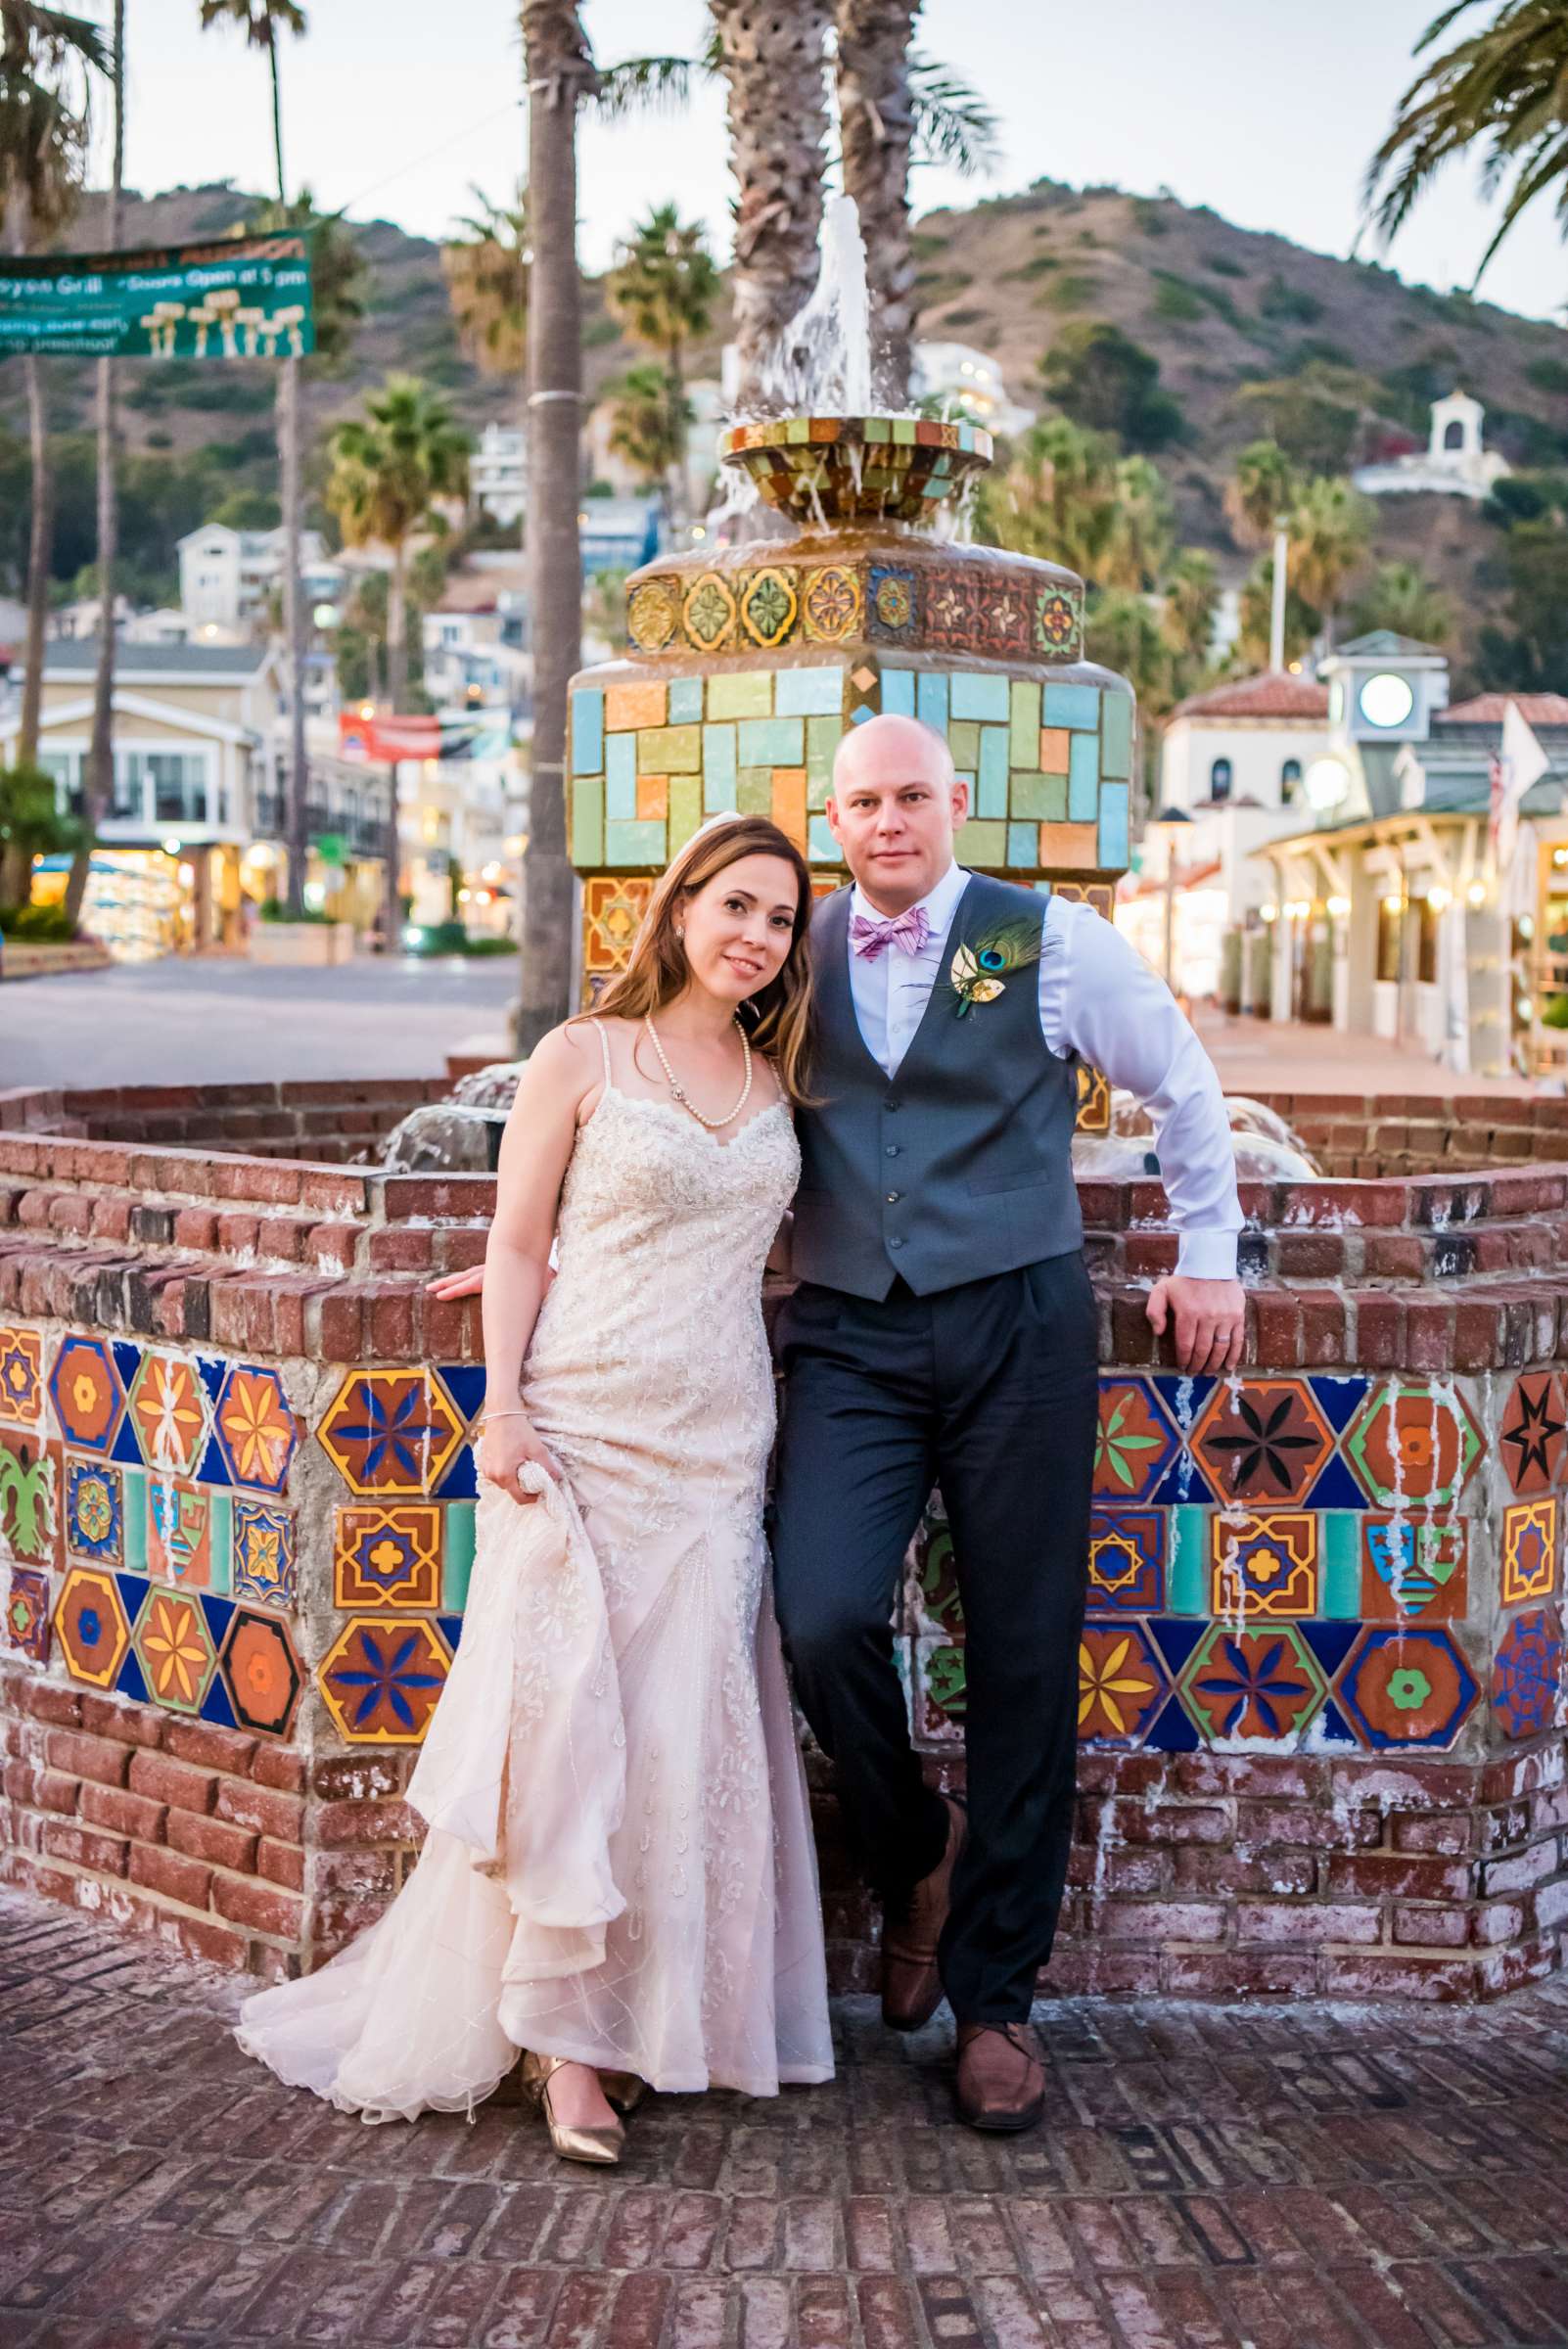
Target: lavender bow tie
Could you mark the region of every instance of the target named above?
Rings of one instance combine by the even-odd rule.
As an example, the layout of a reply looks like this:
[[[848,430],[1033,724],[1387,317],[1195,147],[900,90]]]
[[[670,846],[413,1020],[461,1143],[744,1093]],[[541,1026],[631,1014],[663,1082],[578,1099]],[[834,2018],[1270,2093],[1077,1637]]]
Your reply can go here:
[[[930,926],[924,907],[918,904],[897,917],[876,921],[856,912],[851,921],[851,938],[853,950],[862,959],[874,960],[891,944],[896,944],[906,955],[912,957],[922,950],[930,937]]]

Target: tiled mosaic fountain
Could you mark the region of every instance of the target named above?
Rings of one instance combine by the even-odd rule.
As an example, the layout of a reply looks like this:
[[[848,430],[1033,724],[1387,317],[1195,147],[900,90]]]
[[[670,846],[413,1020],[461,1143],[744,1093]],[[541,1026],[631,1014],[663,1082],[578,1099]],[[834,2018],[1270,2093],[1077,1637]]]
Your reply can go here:
[[[1108,915],[1116,877],[1126,869],[1137,714],[1127,681],[1083,659],[1084,588],[1077,576],[1049,563],[936,537],[929,526],[990,461],[990,436],[973,424],[867,416],[796,418],[731,429],[719,442],[723,462],[748,474],[761,498],[799,527],[792,537],[655,561],[628,582],[627,619],[634,657],[581,674],[572,689],[570,844],[583,881],[582,960],[586,993],[623,964],[655,877],[707,814],[728,809],[771,815],[806,852],[824,889],[846,878],[823,809],[841,735],[880,711],[917,715],[945,734],[971,799],[957,852],[967,866],[1087,899]],[[1107,1100],[1097,1085],[1084,1107],[1084,1125],[1104,1126]]]

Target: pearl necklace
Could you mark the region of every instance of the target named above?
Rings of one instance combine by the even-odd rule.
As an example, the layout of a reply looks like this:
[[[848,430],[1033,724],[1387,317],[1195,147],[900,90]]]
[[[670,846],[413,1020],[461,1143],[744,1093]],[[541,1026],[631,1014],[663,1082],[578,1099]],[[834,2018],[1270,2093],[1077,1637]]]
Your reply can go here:
[[[720,1118],[711,1118],[697,1108],[680,1085],[669,1061],[650,1015],[644,1014],[644,1024],[674,1100],[710,1130],[718,1130],[732,1123],[746,1106],[753,1085],[753,1064],[749,1040],[738,1019],[734,1023],[741,1039],[745,1068],[744,1084],[732,1111]]]

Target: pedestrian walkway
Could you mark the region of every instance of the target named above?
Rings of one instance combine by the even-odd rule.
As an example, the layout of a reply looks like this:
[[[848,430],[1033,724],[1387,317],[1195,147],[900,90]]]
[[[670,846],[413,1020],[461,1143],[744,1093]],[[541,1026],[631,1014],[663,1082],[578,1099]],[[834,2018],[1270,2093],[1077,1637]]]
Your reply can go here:
[[[1486,2010],[1071,2002],[1038,2009],[1051,2058],[1048,2124],[1023,2140],[980,2139],[951,2118],[949,2025],[899,2042],[882,2031],[868,2000],[841,2004],[838,2081],[761,2104],[730,2096],[656,2100],[634,2119],[621,2168],[598,2176],[555,2163],[535,2118],[512,2105],[377,2129],[280,2088],[239,2054],[226,2032],[236,1990],[57,1908],[0,1891],[0,2338],[6,2349],[173,2349],[182,2344],[345,2343],[359,2349],[1516,2349],[1568,2341],[1568,1980]]]
[[[1226,1094],[1288,1091],[1360,1095],[1383,1092],[1409,1095],[1488,1094],[1531,1098],[1543,1087],[1518,1078],[1487,1079],[1453,1072],[1416,1047],[1398,1045],[1369,1036],[1344,1034],[1328,1026],[1229,1016],[1207,1002],[1191,1006],[1193,1026],[1215,1065]]]

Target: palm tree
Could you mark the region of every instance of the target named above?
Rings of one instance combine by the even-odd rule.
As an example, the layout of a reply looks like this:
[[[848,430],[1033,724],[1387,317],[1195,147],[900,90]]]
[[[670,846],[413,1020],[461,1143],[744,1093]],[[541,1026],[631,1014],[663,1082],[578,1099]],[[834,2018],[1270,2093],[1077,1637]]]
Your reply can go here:
[[[1235,652],[1244,670],[1268,669],[1271,654],[1271,622],[1273,580],[1273,556],[1271,552],[1261,555],[1242,587],[1239,602],[1239,629]],[[1293,579],[1288,581],[1285,602],[1283,659],[1287,667],[1307,655],[1320,624],[1320,614],[1304,599]]]
[[[466,496],[470,438],[443,399],[416,379],[393,375],[379,393],[367,399],[363,416],[343,421],[332,436],[327,500],[349,545],[381,544],[391,551],[387,626],[389,693],[394,714],[407,701],[407,591],[413,540],[437,522],[437,501]],[[392,770],[392,806],[386,878],[387,943],[390,951],[398,921],[396,769]]]
[[[1294,467],[1276,441],[1267,438],[1250,443],[1237,457],[1234,474],[1224,489],[1224,509],[1239,545],[1261,545],[1272,540],[1279,518],[1296,504],[1300,486]]]
[[[441,247],[441,266],[461,345],[484,375],[521,378],[526,368],[530,263],[526,188],[520,183],[509,207],[497,205],[476,187],[473,192],[480,210],[456,222],[464,234]]]
[[[889,406],[901,409],[908,399],[915,309],[915,264],[910,241],[908,190],[914,120],[910,82],[910,48],[921,0],[836,0],[835,78],[845,192],[855,200],[867,257],[875,396]]]
[[[661,368],[647,363],[632,367],[622,379],[606,388],[613,403],[609,444],[612,451],[624,459],[650,486],[657,486],[668,500],[670,483],[682,464],[691,409],[683,394],[677,409],[669,377]]]
[[[8,228],[13,251],[21,254],[45,244],[69,222],[79,201],[90,130],[91,72],[110,70],[110,59],[97,27],[84,19],[26,0],[0,0],[0,228]],[[24,669],[17,763],[29,767],[35,763],[39,729],[46,618],[53,536],[53,476],[48,430],[47,362],[30,351],[22,359],[30,426],[31,504]]]
[[[1164,582],[1163,631],[1179,663],[1200,668],[1208,662],[1220,593],[1219,576],[1213,556],[1201,549],[1187,549],[1180,554],[1171,568]]]
[[[581,297],[576,249],[576,119],[579,107],[592,100],[601,85],[575,0],[522,0],[522,27],[529,101],[528,187],[533,246],[528,323],[529,437],[527,532],[530,615],[533,652],[533,708],[529,832],[524,870],[526,932],[516,1022],[517,1050],[525,1055],[571,1008],[575,882],[567,853],[565,776],[567,691],[581,651],[581,572],[577,515],[581,479]]]
[[[665,477],[670,518],[679,520],[685,509],[686,426],[689,412],[685,392],[683,356],[687,346],[708,331],[720,281],[700,224],[683,224],[673,203],[655,207],[623,245],[604,287],[609,309],[632,340],[659,354],[665,366],[667,430],[671,445]]]
[[[1396,561],[1382,564],[1355,601],[1350,622],[1357,635],[1381,628],[1441,648],[1451,645],[1455,633],[1455,615],[1448,595],[1433,585],[1415,565]]]
[[[1499,225],[1474,274],[1473,288],[1518,217],[1537,197],[1553,190],[1557,216],[1568,236],[1568,16],[1559,0],[1504,0],[1490,23],[1429,61],[1403,97],[1394,122],[1368,167],[1365,204],[1386,247],[1392,241],[1437,174],[1449,161],[1486,142],[1482,183],[1489,197],[1513,177]],[[1415,56],[1432,49],[1477,2],[1458,0],[1437,16],[1416,45]]]
[[[1306,484],[1292,513],[1289,524],[1294,582],[1303,598],[1320,613],[1325,640],[1332,646],[1335,614],[1347,581],[1362,565],[1372,533],[1372,508],[1344,479],[1319,477]]]
[[[796,0],[791,7],[756,6],[754,0],[711,0],[721,72],[726,83],[731,163],[736,182],[733,299],[739,377],[737,407],[744,413],[761,413],[767,399],[767,373],[790,324],[808,299],[817,280],[827,117],[826,46],[830,0]]]
[[[307,846],[306,809],[308,775],[304,734],[305,614],[300,574],[302,508],[300,395],[301,360],[290,353],[281,360],[275,403],[284,537],[283,621],[290,706],[290,743],[286,785],[287,912],[296,919],[302,911]],[[284,31],[302,37],[308,24],[299,0],[199,0],[202,29],[222,23],[243,29],[247,45],[264,52],[268,61],[278,208],[287,214],[289,204],[282,136],[280,39]]]
[[[114,798],[114,725],[113,703],[116,642],[115,613],[118,519],[117,481],[117,433],[115,400],[115,361],[107,355],[97,361],[97,565],[99,603],[98,643],[91,733],[83,799],[83,838],[72,858],[65,898],[66,917],[72,928],[78,917],[89,875],[92,847]],[[123,177],[125,0],[114,0],[111,44],[113,137],[111,185],[104,231],[108,250],[117,249]]]
[[[1065,564],[1096,588],[1143,589],[1163,571],[1170,549],[1170,506],[1162,477],[1146,458],[1121,457],[1111,437],[1087,431],[1062,416],[1047,416],[1022,436],[1006,468],[982,480],[977,508],[977,534],[1006,548]]]

